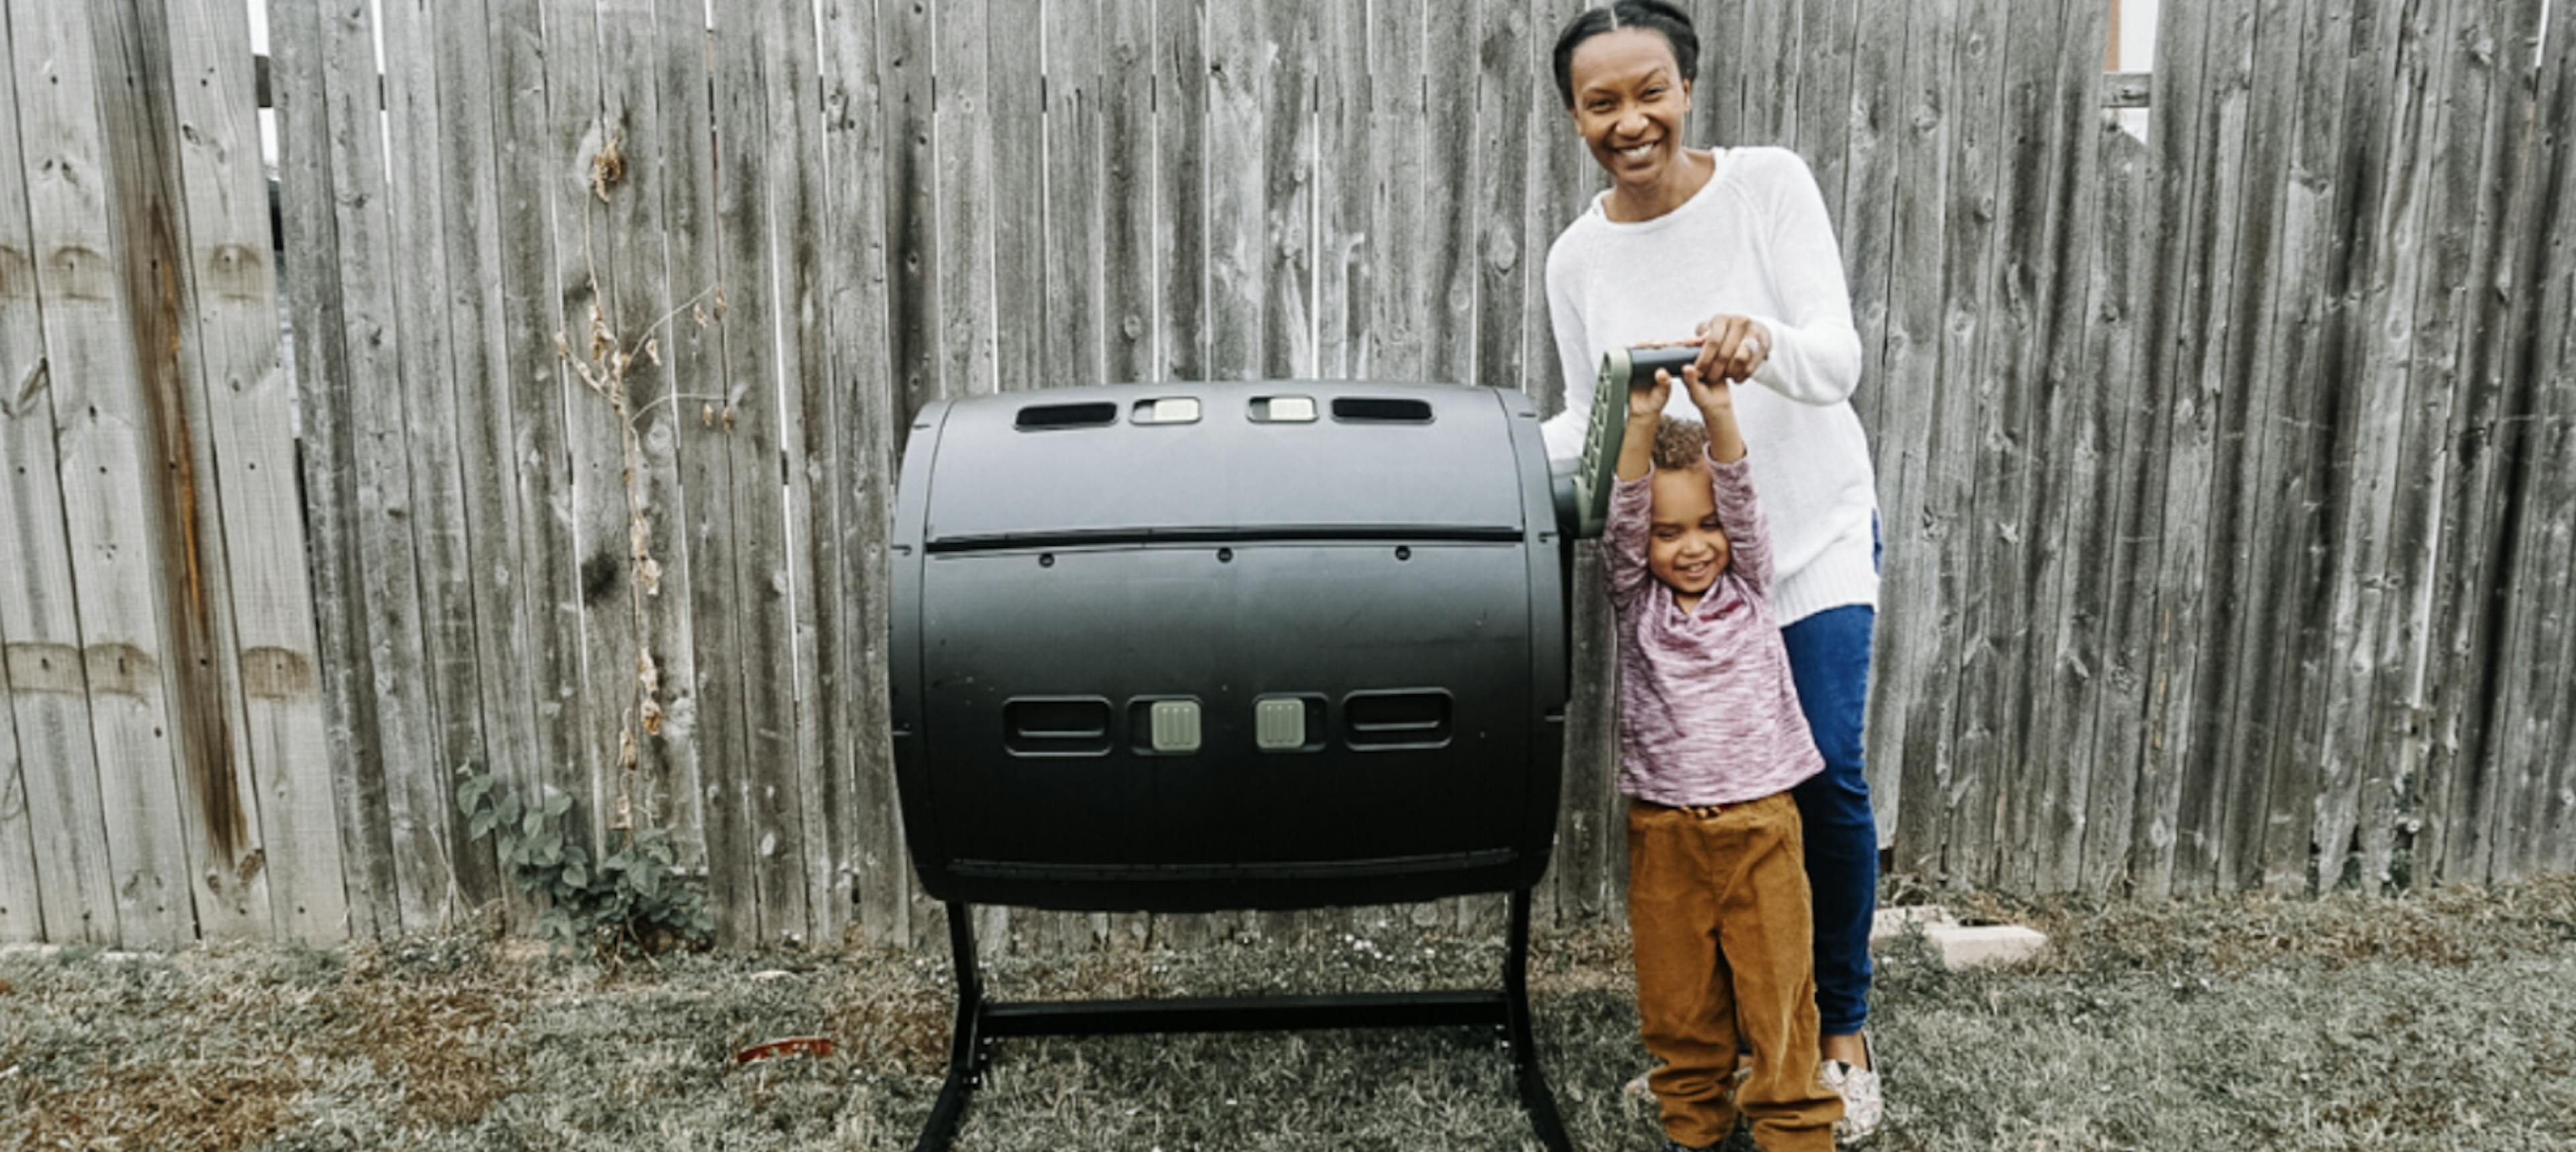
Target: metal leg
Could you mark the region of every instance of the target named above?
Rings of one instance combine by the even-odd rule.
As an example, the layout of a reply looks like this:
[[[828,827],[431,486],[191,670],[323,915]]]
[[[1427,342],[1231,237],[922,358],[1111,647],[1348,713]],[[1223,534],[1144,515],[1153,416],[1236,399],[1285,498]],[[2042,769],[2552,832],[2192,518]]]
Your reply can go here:
[[[1496,1027],[1509,1043],[1521,1100],[1542,1143],[1553,1152],[1571,1152],[1571,1145],[1540,1066],[1531,1024],[1526,982],[1531,896],[1525,889],[1511,894],[1503,991],[1425,991],[1340,995],[1195,999],[994,1003],[983,996],[969,905],[948,903],[949,934],[958,987],[958,1005],[948,1074],[913,1152],[945,1152],[954,1138],[996,1038],[1004,1036],[1068,1036],[1154,1033],[1259,1031],[1332,1028]]]
[[[946,1152],[960,1125],[970,1093],[979,1086],[988,1042],[984,1035],[985,1004],[977,968],[976,947],[969,906],[952,901],[946,905],[953,964],[958,988],[958,1001],[948,1073],[914,1152]]]
[[[1511,893],[1508,917],[1506,962],[1503,977],[1509,1039],[1521,1101],[1541,1142],[1553,1152],[1571,1152],[1571,1145],[1541,1067],[1532,1029],[1526,975],[1532,894],[1526,888]]]

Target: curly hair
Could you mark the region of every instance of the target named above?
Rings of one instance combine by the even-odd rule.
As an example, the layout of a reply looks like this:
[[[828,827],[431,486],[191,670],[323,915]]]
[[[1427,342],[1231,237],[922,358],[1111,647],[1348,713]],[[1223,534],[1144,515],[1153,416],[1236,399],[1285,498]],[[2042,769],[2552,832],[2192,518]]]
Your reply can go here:
[[[1604,6],[1587,8],[1565,23],[1553,51],[1553,69],[1555,84],[1568,110],[1575,106],[1571,80],[1571,61],[1578,46],[1585,40],[1624,27],[1635,27],[1659,32],[1670,44],[1681,79],[1688,80],[1696,75],[1699,44],[1687,13],[1664,0],[1616,0]]]
[[[1694,421],[1682,420],[1660,415],[1653,446],[1652,465],[1657,470],[1679,470],[1701,465],[1709,451],[1710,441],[1706,426]]]

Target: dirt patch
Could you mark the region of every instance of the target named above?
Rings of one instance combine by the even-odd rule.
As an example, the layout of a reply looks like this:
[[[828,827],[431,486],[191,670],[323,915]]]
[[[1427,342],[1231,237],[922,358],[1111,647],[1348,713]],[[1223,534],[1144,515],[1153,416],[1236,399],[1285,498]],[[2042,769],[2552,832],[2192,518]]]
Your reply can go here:
[[[420,985],[380,977],[351,981],[320,1006],[329,1024],[315,1047],[332,1058],[372,1060],[388,1080],[401,1086],[403,1119],[441,1124],[467,1124],[485,1116],[494,1102],[517,1090],[518,1052],[510,1042],[514,1029],[493,989],[476,983]]]
[[[5,1146],[25,1149],[153,1147],[225,1152],[253,1146],[276,1134],[292,1116],[300,1087],[290,1075],[273,1067],[239,1067],[211,1061],[101,1063],[83,1072],[77,1087],[29,1099]]]

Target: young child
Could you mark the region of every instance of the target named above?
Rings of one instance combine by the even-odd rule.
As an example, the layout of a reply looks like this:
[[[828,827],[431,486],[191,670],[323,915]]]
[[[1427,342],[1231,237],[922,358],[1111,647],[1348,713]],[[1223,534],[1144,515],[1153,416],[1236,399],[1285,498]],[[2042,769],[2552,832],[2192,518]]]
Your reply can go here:
[[[1789,789],[1824,767],[1798,703],[1769,596],[1773,561],[1727,382],[1704,383],[1693,364],[1681,380],[1705,425],[1662,419],[1674,380],[1660,371],[1653,388],[1632,392],[1606,538],[1606,561],[1620,635],[1620,789],[1628,798],[1629,906],[1644,1044],[1663,1064],[1647,1077],[1660,1105],[1667,1150],[1711,1148],[1732,1134],[1740,1115],[1767,1152],[1825,1152],[1843,1101],[1819,1079],[1808,888],[1803,865],[1800,815]],[[1736,1087],[1739,1046],[1751,1052],[1749,1075]]]

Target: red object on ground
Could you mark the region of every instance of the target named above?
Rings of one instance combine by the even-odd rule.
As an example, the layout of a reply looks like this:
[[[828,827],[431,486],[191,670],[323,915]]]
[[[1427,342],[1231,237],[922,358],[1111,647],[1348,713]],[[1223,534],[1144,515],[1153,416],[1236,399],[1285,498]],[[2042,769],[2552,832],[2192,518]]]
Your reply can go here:
[[[737,1066],[788,1055],[830,1056],[834,1050],[833,1040],[815,1035],[777,1039],[743,1048],[734,1054]]]

